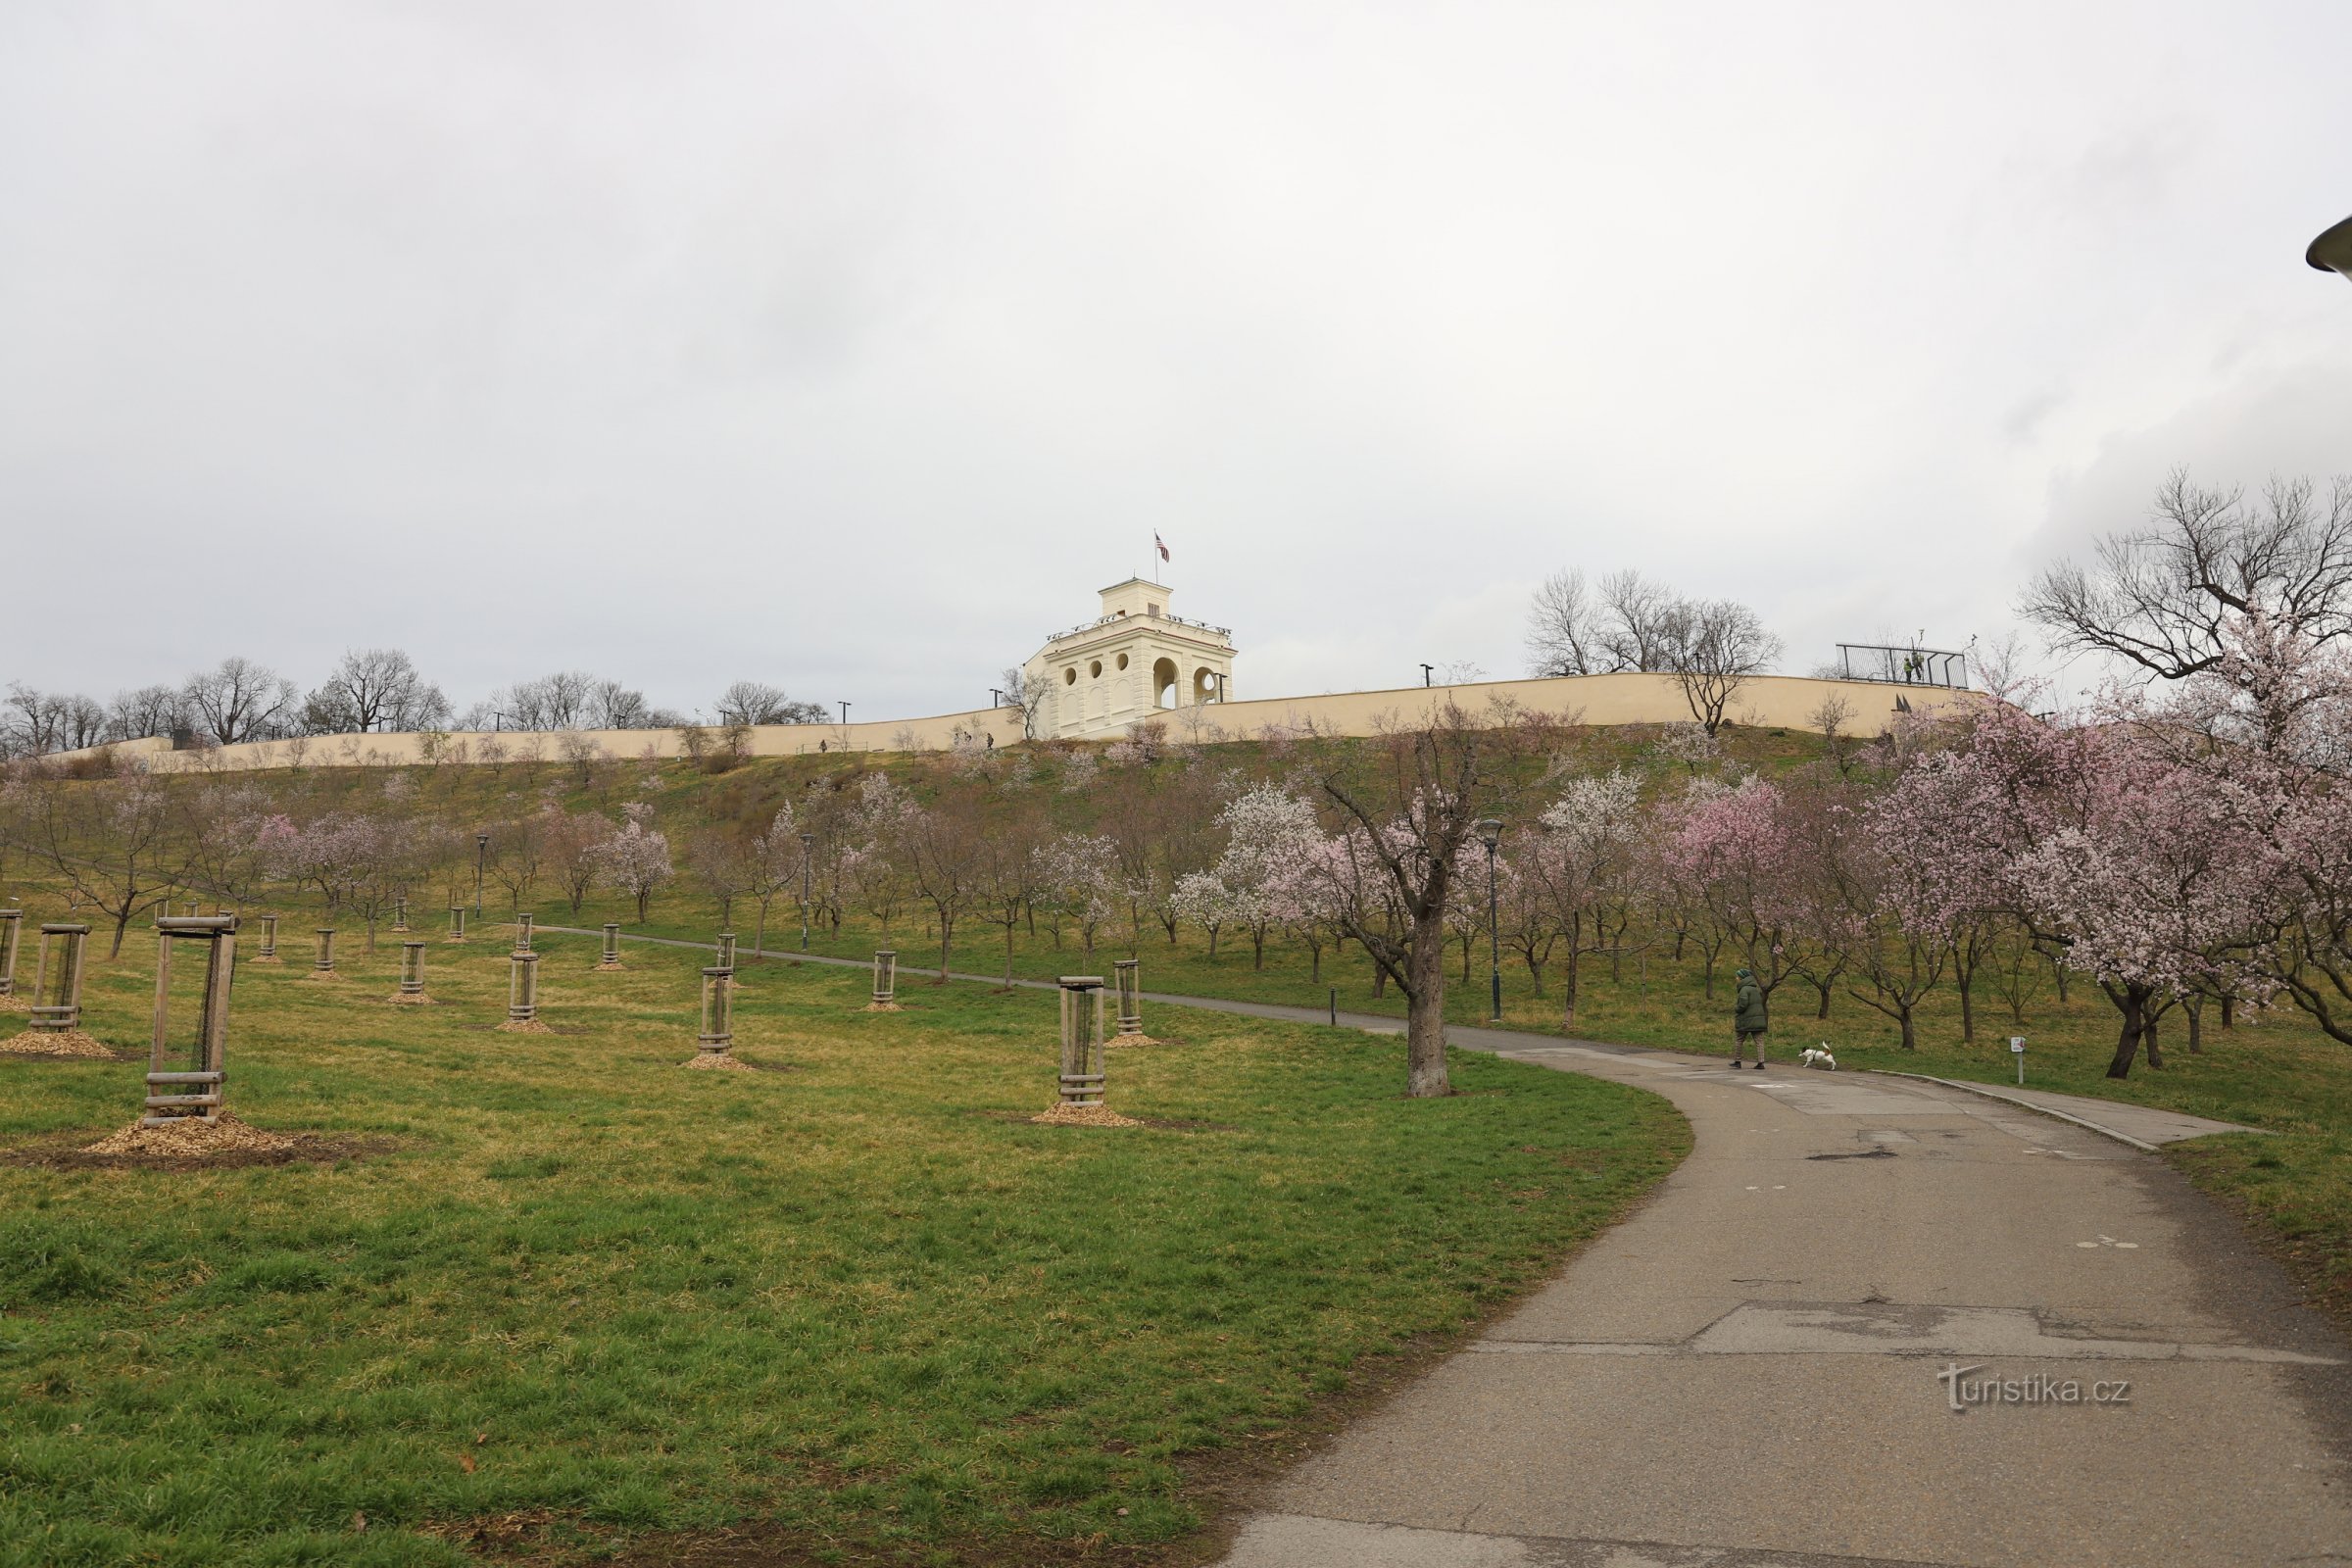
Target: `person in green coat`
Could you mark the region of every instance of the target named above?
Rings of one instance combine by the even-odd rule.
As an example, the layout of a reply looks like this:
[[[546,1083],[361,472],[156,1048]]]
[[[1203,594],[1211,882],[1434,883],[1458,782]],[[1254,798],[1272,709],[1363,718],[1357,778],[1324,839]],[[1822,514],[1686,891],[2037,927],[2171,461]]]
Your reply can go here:
[[[1742,1058],[1752,1040],[1757,1071],[1764,1068],[1764,1037],[1768,1027],[1768,1014],[1765,999],[1749,968],[1738,969],[1735,1023],[1737,1042],[1731,1064],[1736,1069],[1744,1066]]]

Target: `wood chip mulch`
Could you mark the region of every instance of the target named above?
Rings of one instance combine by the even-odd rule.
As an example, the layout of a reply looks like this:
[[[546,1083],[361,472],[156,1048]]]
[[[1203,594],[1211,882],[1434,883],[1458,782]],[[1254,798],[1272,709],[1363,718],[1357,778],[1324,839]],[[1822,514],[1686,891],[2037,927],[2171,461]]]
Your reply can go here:
[[[1118,1114],[1100,1104],[1074,1104],[1059,1102],[1046,1112],[1027,1118],[1034,1124],[1110,1128],[1140,1127],[1140,1122]]]
[[[751,1064],[735,1056],[730,1053],[698,1052],[695,1056],[681,1064],[687,1068],[701,1070],[729,1070],[746,1071],[753,1070]]]
[[[384,1000],[393,1004],[413,1005],[417,1004],[439,1004],[429,995],[420,993],[413,995],[397,993]]]
[[[114,1060],[122,1059],[111,1047],[80,1030],[58,1031],[26,1031],[0,1043],[0,1054],[40,1056],[89,1058]]]
[[[232,1152],[270,1152],[292,1150],[294,1139],[253,1127],[224,1112],[213,1118],[185,1117],[170,1127],[148,1127],[135,1123],[83,1148],[80,1152],[104,1155],[128,1154],[172,1157],[197,1157]]]
[[[900,1005],[894,1003],[888,1004],[876,1004],[870,1003],[861,1009],[867,1012],[896,1012],[904,1010]]]
[[[542,1034],[555,1032],[548,1024],[537,1020],[519,1021],[511,1020],[494,1025],[497,1032],[528,1034]]]

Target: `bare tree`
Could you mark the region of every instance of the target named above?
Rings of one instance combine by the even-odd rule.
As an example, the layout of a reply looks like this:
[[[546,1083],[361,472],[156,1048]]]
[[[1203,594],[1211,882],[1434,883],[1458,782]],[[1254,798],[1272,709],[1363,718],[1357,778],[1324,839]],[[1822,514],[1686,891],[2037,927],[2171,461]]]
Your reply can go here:
[[[1551,574],[1538,587],[1530,608],[1526,645],[1534,674],[1544,676],[1578,676],[1603,673],[1608,667],[1602,646],[1602,610],[1591,594],[1582,568],[1568,568]]]
[[[955,923],[980,890],[982,858],[986,833],[979,795],[973,789],[965,788],[943,794],[929,808],[915,810],[903,818],[900,832],[905,864],[919,895],[931,905],[940,941],[940,984],[948,979]]]
[[[13,711],[0,738],[0,755],[42,755],[53,752],[77,750],[96,744],[106,738],[107,710],[88,697],[77,694],[46,693],[19,684],[10,685],[6,706]]]
[[[424,680],[406,652],[390,649],[348,650],[323,684],[309,695],[303,706],[304,726],[314,734],[368,732],[379,729],[414,731],[437,726],[448,721],[450,706],[439,688]]]
[[[132,740],[153,737],[170,737],[188,727],[188,702],[182,688],[158,684],[117,694],[110,708],[107,728],[108,740]]]
[[[1728,705],[1750,677],[1763,671],[1782,652],[1782,640],[1767,630],[1753,611],[1731,600],[1680,600],[1673,605],[1666,618],[1667,666],[1680,686],[1694,719],[1712,736],[1724,723]]]
[[[2352,636],[2352,478],[2338,477],[2323,507],[2309,478],[2272,479],[2258,504],[2248,504],[2241,487],[2214,488],[2191,483],[2185,469],[2175,469],[2160,486],[2146,525],[2098,539],[2093,566],[2063,561],[2036,576],[2020,603],[2020,613],[2047,629],[2053,650],[2097,652],[2117,657],[2162,679],[2180,680],[2212,668],[2226,658],[2229,626],[2239,617],[2261,614],[2280,630],[2322,645]]]
[[[592,812],[565,812],[551,807],[540,818],[539,833],[543,847],[542,859],[560,878],[572,914],[577,915],[600,871],[599,850],[611,829],[608,820]]]
[[[1035,800],[1023,800],[1000,811],[980,840],[974,866],[975,900],[982,918],[1003,928],[1004,939],[1004,989],[1011,990],[1013,981],[1016,927],[1042,889],[1038,850],[1045,840],[1043,813]]]
[[[182,690],[195,721],[222,746],[275,737],[286,725],[297,698],[293,684],[266,666],[232,656],[215,668],[190,677]]]
[[[825,722],[828,715],[822,705],[791,699],[782,688],[756,681],[743,680],[733,683],[717,698],[716,709],[721,723],[758,725],[780,724],[812,724]]]
[[[642,692],[612,680],[601,680],[593,683],[588,693],[586,720],[590,727],[605,729],[633,729],[666,727],[676,722],[676,716],[649,705]]]
[[[510,894],[510,911],[517,911],[539,877],[548,853],[547,825],[552,812],[537,812],[495,825],[489,830],[497,853],[486,858],[487,875]]]
[[[730,929],[733,903],[748,890],[753,876],[744,845],[725,825],[713,823],[698,828],[689,838],[685,858],[689,871],[702,891],[718,906],[720,929]]]
[[[1019,666],[1007,666],[1001,674],[1003,706],[1016,710],[1020,715],[1023,740],[1036,740],[1036,728],[1044,704],[1047,690],[1042,686],[1032,687]]]
[[[1823,735],[1825,756],[1835,764],[1841,777],[1849,772],[1854,760],[1856,749],[1849,727],[1856,712],[1853,704],[1841,694],[1833,692],[1826,695],[1807,716],[1807,723]]]
[[[1609,670],[1650,672],[1668,669],[1672,657],[1674,616],[1681,600],[1671,589],[1642,577],[1637,570],[1625,569],[1605,575],[1597,584],[1603,626],[1600,645]]]

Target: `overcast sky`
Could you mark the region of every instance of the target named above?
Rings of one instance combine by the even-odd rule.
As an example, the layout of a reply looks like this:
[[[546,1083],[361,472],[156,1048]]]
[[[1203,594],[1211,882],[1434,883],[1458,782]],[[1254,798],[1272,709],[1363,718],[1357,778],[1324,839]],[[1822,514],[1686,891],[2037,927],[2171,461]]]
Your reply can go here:
[[[1528,591],[1558,566],[1632,567],[1758,608],[1802,673],[1843,640],[1921,631],[1941,647],[1997,635],[2032,565],[2135,517],[2172,464],[2215,481],[2352,470],[2352,287],[2304,267],[2303,245],[2352,209],[2352,4],[1594,4],[640,3],[0,3],[0,678],[106,694],[243,653],[311,685],[346,646],[405,646],[462,707],[502,682],[570,665],[624,678],[685,710],[747,675],[876,719],[963,709],[1167,539],[1176,612],[1235,628],[1238,698],[1412,683],[1423,659],[1516,675]]]

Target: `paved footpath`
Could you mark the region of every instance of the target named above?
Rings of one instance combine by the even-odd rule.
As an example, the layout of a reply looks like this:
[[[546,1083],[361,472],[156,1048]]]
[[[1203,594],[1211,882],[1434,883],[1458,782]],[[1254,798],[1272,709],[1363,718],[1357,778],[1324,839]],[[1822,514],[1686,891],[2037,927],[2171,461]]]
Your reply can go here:
[[[1224,1568],[1796,1568],[1802,1565],[2351,1564],[2352,1348],[2348,1348],[2228,1217],[2151,1154],[2013,1102],[1918,1078],[1796,1069],[1733,1072],[1723,1060],[1457,1027],[1454,1044],[1659,1092],[1693,1124],[1693,1152],[1646,1201],[1506,1317],[1301,1464],[1240,1528]],[[2226,1129],[2225,1124],[2035,1092],[2034,1104],[2087,1117],[2145,1145]],[[2076,1385],[2082,1402],[1953,1402],[1954,1387],[1986,1379],[2027,1396]],[[1316,1010],[1156,995],[1150,1000],[1260,1016],[1324,1022]],[[1399,1020],[1342,1012],[1340,1023],[1396,1032]]]
[[[1225,1568],[1791,1568],[1800,1564],[2352,1564],[2352,1501],[2345,1495],[2349,1350],[2229,1219],[2158,1160],[2100,1134],[1933,1081],[1783,1067],[1734,1073],[1725,1061],[1457,1028],[1455,1044],[1664,1094],[1693,1124],[1694,1151],[1653,1197],[1505,1319],[1304,1462],[1242,1527]],[[2084,1402],[1978,1403],[1955,1412],[1944,1369],[2032,1394],[2075,1382]],[[2143,1134],[2164,1130],[2105,1102],[2051,1096]],[[2090,1403],[2094,1384],[2120,1384],[2129,1402]]]

